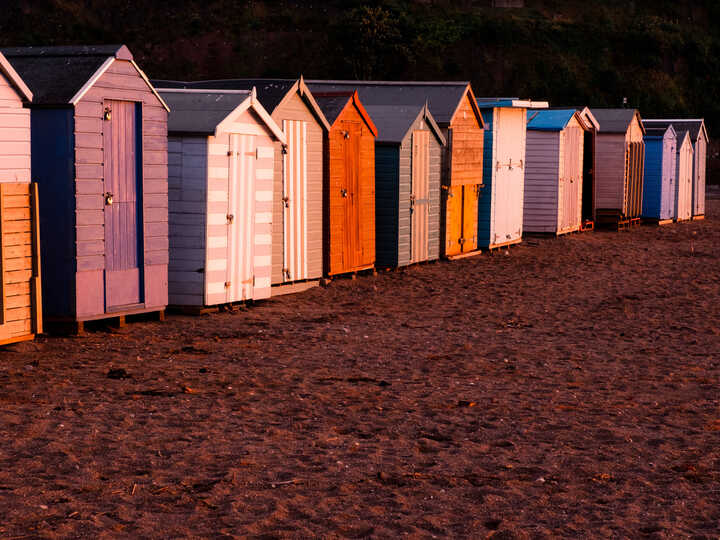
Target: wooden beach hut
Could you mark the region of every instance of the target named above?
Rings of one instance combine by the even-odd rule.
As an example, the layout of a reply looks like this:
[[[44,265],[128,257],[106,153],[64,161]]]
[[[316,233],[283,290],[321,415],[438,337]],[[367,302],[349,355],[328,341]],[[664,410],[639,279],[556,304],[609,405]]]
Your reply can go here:
[[[286,136],[286,144],[276,142],[273,190],[272,266],[271,277],[273,295],[298,292],[318,284],[323,272],[323,191],[324,139],[330,126],[302,77],[298,79],[234,79],[187,82],[175,81],[155,81],[158,86],[224,90],[256,90],[258,99]]]
[[[537,110],[529,109],[528,113],[523,218],[523,231],[530,233],[549,233],[558,235],[579,230],[582,226],[583,156],[585,130],[583,120],[575,109],[556,110],[552,109]]]
[[[375,152],[376,203],[376,266],[380,268],[398,267],[439,258],[440,250],[440,217],[441,153],[446,140],[426,105],[418,106],[376,106],[366,105],[368,112],[378,128]]]
[[[596,139],[595,200],[595,214],[598,224],[618,226],[639,220],[642,210],[642,188],[645,146],[643,141],[644,129],[639,112],[634,109],[613,109],[593,108],[592,113],[597,120],[600,127]]]
[[[377,136],[377,129],[360,100],[357,91],[349,92],[335,92],[313,93],[330,126],[325,142],[324,243],[325,274],[329,276],[373,268],[375,263],[375,140]]]
[[[33,94],[6,58],[0,53],[0,345],[31,339],[37,334],[42,332],[42,301],[41,290],[38,204],[38,191],[36,183],[31,183],[31,127],[30,110],[24,107],[32,101]]]
[[[169,250],[169,304],[193,308],[268,298],[271,294],[271,278],[274,147],[276,142],[286,144],[285,135],[259,102],[254,91],[171,89],[157,89],[171,110],[168,119]]]
[[[511,98],[478,98],[477,103],[482,113],[485,125],[484,140],[484,167],[483,172],[484,186],[480,194],[478,209],[478,246],[493,249],[518,243],[522,241],[526,138],[527,110],[534,108],[548,108],[547,102],[536,102]]]
[[[678,134],[686,130],[689,134],[693,149],[693,179],[692,183],[693,187],[692,194],[692,215],[694,220],[700,219],[704,219],[705,209],[706,173],[707,163],[707,151],[709,140],[705,124],[703,119],[652,119],[647,121],[647,126],[658,127],[665,127],[671,123]]]
[[[80,330],[83,321],[113,317],[122,321],[127,314],[150,312],[162,314],[167,302],[168,233],[167,220],[167,107],[136,63],[127,47],[117,45],[89,47],[21,47],[2,50],[34,94],[31,110],[32,144],[32,177],[39,183],[43,302],[46,318],[76,321]]]
[[[675,216],[676,178],[676,160],[677,136],[672,124],[665,127],[648,127],[647,122],[643,121],[645,128],[645,155],[642,206],[642,216],[643,220],[661,224],[672,223]]]
[[[676,194],[675,217],[677,221],[686,221],[692,219],[692,198],[693,150],[689,132],[680,130],[677,144],[676,175],[677,181]]]
[[[469,82],[352,81],[328,81],[314,80],[307,83],[313,91],[351,91],[356,88],[365,105],[421,106],[426,103],[447,141],[442,154],[442,182],[440,223],[441,257],[456,258],[477,252],[477,207],[478,195],[482,184],[483,135],[484,123]]]

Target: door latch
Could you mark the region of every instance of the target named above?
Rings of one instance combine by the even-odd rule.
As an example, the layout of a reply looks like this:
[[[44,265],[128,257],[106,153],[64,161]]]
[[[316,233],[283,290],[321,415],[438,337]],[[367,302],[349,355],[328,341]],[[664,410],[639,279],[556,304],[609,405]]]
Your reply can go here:
[[[226,216],[228,224],[232,224],[234,221],[234,216],[233,214],[229,214]]]
[[[289,208],[289,204],[290,200],[289,197],[286,196],[282,198],[283,203],[286,208]]]
[[[342,189],[340,190],[342,198],[346,198],[348,197],[348,193],[347,189]]]
[[[113,194],[109,192],[104,193],[104,197],[105,205],[109,206],[113,204]]]

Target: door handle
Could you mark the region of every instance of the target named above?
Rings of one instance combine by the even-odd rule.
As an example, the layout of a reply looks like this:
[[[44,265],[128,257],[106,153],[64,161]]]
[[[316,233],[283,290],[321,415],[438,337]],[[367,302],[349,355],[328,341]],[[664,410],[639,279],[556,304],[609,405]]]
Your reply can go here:
[[[104,199],[105,205],[109,206],[113,204],[113,194],[109,192],[106,192],[104,195]]]
[[[225,217],[227,217],[227,221],[230,225],[231,224],[234,222],[234,216],[233,214],[229,214]]]
[[[347,189],[342,189],[340,190],[342,198],[346,198],[348,197],[348,193]]]

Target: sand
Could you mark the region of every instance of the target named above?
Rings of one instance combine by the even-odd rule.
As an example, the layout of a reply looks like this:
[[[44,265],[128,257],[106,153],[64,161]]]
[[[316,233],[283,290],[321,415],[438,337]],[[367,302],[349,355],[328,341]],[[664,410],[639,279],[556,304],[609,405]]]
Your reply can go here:
[[[720,521],[720,201],[711,200],[706,221],[532,240],[494,255],[420,265],[396,272],[334,281],[329,287],[265,301],[244,309],[202,316],[169,316],[165,322],[141,322],[119,329],[100,328],[82,337],[46,337],[0,350],[0,538],[132,538],[141,537],[374,538],[719,537]]]

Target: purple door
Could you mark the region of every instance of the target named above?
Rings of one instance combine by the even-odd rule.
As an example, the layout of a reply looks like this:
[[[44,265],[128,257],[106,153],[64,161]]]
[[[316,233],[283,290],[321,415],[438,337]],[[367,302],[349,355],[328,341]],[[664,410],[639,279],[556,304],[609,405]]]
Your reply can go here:
[[[104,104],[105,116],[103,123],[104,161],[104,218],[105,240],[105,304],[108,311],[119,310],[141,303],[141,279],[138,234],[139,228],[137,161],[137,147],[136,104],[133,102],[106,100]]]

